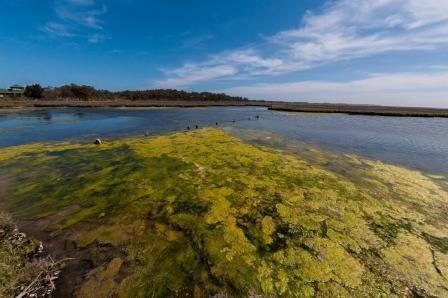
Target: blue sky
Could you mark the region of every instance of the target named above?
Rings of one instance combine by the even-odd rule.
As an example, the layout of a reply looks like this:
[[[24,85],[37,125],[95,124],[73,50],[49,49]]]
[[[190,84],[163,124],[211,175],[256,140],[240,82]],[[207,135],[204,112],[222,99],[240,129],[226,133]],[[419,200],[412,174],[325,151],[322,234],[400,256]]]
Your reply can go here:
[[[37,82],[48,87],[73,82],[113,90],[159,88],[172,88],[202,91],[216,91],[258,99],[327,102],[338,102],[448,107],[448,0],[334,0],[330,1],[308,0],[231,0],[221,1],[199,0],[163,0],[153,1],[131,0],[0,0],[0,87],[16,83],[27,84]]]

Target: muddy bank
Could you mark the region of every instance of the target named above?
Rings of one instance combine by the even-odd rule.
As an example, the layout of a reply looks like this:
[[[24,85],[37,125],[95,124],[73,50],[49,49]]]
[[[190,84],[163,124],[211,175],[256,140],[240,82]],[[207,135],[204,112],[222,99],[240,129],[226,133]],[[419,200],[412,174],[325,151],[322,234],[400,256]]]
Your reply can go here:
[[[80,246],[77,242],[72,240],[75,234],[83,230],[87,231],[92,228],[87,225],[84,227],[78,227],[77,232],[70,229],[59,231],[52,229],[52,225],[63,220],[66,217],[80,210],[82,206],[76,204],[61,209],[57,213],[47,216],[18,221],[18,225],[21,231],[45,244],[46,253],[54,260],[64,260],[58,279],[54,281],[55,287],[52,292],[52,297],[74,297],[77,291],[84,281],[87,278],[94,273],[96,269],[107,264],[112,260],[124,254],[119,248],[107,243],[101,243],[94,241],[86,246]]]
[[[86,278],[94,273],[98,268],[107,264],[114,259],[118,259],[125,254],[121,249],[110,244],[94,241],[85,246],[80,246],[77,242],[72,240],[76,234],[94,228],[88,224],[77,227],[76,231],[72,229],[56,230],[53,226],[75,212],[80,211],[83,207],[77,203],[60,209],[51,215],[34,217],[27,219],[17,219],[13,223],[12,218],[0,211],[0,254],[4,257],[1,250],[11,250],[14,256],[20,256],[15,266],[20,273],[19,277],[7,277],[11,283],[10,290],[16,295],[20,295],[23,291],[23,298],[35,294],[41,297],[73,297]],[[0,176],[0,198],[7,199],[6,189],[16,179],[6,176]],[[128,263],[123,270],[132,270]],[[7,240],[8,247],[4,245]],[[34,282],[29,289],[26,288]]]
[[[442,109],[418,107],[402,107],[380,106],[361,105],[339,104],[322,104],[300,103],[276,103],[269,106],[270,110],[293,112],[314,113],[341,113],[355,115],[389,116],[402,117],[448,117],[448,109]]]

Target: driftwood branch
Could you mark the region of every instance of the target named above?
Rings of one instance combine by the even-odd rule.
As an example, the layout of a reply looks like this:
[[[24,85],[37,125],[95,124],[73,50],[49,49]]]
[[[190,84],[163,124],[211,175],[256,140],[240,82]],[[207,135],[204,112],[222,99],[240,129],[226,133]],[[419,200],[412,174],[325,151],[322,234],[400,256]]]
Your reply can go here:
[[[33,297],[37,297],[37,295],[33,293],[44,292],[50,294],[55,288],[54,280],[58,279],[59,271],[59,267],[62,263],[74,259],[72,258],[65,258],[55,262],[52,258],[48,256],[45,260],[40,260],[40,271],[30,284],[23,289],[15,298]]]

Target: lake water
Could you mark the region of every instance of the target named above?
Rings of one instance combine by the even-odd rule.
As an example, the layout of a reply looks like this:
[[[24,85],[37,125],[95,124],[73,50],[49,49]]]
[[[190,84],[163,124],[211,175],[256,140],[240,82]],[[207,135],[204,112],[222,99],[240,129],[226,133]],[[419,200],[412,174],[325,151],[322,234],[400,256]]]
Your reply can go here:
[[[0,110],[0,147],[23,144],[32,142],[70,139],[93,140],[98,137],[107,138],[125,135],[142,134],[146,132],[153,134],[176,130],[183,130],[187,127],[215,125],[216,121],[221,126],[235,126],[239,128],[259,129],[328,149],[359,154],[367,157],[410,167],[433,173],[448,174],[448,118],[416,118],[369,116],[359,116],[340,114],[309,114],[277,112],[258,107],[210,107],[208,108],[167,108],[163,109],[141,108],[92,108],[88,109],[76,108],[7,110]]]

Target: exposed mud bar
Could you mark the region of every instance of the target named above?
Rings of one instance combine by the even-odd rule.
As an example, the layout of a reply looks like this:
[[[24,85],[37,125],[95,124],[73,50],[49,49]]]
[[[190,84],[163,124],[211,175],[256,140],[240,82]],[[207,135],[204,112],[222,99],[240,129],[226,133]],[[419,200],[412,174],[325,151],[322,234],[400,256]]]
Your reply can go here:
[[[313,103],[284,103],[275,103],[269,106],[269,110],[273,110],[289,112],[314,113],[340,113],[352,115],[388,116],[401,117],[448,117],[448,109],[427,108],[419,107],[403,107],[385,106],[363,105],[341,104]]]
[[[57,277],[52,285],[51,297],[70,297],[74,296],[77,290],[81,285],[87,276],[94,274],[96,268],[108,263],[115,258],[119,257],[120,253],[119,249],[110,244],[106,244],[95,241],[86,246],[81,246],[74,241],[70,240],[73,236],[74,232],[70,230],[55,233],[51,228],[51,225],[78,211],[82,208],[79,204],[68,206],[49,216],[37,217],[33,219],[20,221],[19,225],[21,229],[30,235],[43,240],[47,245],[48,255],[49,261],[54,259],[63,261],[63,267],[57,273]],[[32,297],[42,297],[41,296],[30,296]]]

